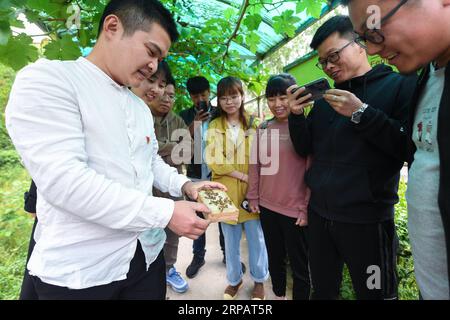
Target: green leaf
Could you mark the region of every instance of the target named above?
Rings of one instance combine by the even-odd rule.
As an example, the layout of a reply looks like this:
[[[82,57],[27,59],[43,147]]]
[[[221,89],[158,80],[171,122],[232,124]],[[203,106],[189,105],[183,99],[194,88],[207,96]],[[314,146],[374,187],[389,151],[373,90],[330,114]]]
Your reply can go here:
[[[21,8],[25,6],[27,0],[10,0],[10,1],[14,7],[19,8]]]
[[[316,19],[319,19],[321,15],[322,9],[322,2],[320,1],[315,1],[311,3],[310,3],[307,8],[307,13],[311,16]]]
[[[262,2],[259,0],[257,4],[250,6],[248,10],[248,13],[253,15],[254,14],[258,15],[259,13],[260,15],[263,8],[263,5],[259,2]]]
[[[259,15],[257,14],[247,15],[243,22],[246,27],[247,25],[248,30],[250,31],[257,30],[259,27],[262,21],[262,17]]]
[[[13,13],[11,9],[0,9],[0,21],[5,21],[9,20],[11,16]]]
[[[11,1],[9,0],[1,0],[0,3],[0,10],[5,10],[9,9],[12,5]]]
[[[105,5],[104,1],[94,0],[83,0],[83,4],[90,7],[98,9],[99,11],[103,11]]]
[[[248,84],[248,89],[252,91],[254,93],[259,96],[262,92],[264,88],[264,87],[261,83],[253,81]]]
[[[298,1],[296,7],[296,14],[301,13],[306,10],[308,5],[307,5],[306,1]]]
[[[188,37],[190,33],[190,29],[185,27],[184,27],[182,28],[181,29],[180,34],[181,38],[186,38]]]
[[[223,18],[228,21],[232,18],[236,16],[236,10],[233,8],[227,8],[227,9],[223,11]]]
[[[30,23],[35,23],[39,21],[40,21],[40,19],[39,12],[30,10],[25,13],[27,21]]]
[[[5,21],[0,21],[0,45],[4,45],[3,46],[7,44],[9,39],[11,36],[11,31],[9,22]]]
[[[12,28],[13,27],[23,29],[25,29],[25,25],[24,25],[23,21],[13,18],[12,17],[9,21]]]
[[[48,59],[57,60],[74,60],[81,56],[81,52],[79,46],[72,40],[72,36],[68,35],[64,35],[61,39],[51,41],[45,46],[45,50],[44,54]]]
[[[257,52],[258,46],[260,42],[260,37],[256,32],[252,32],[246,36],[246,41],[245,41],[250,50],[251,51],[255,53]]]
[[[236,36],[235,41],[236,43],[241,44],[244,42],[244,38],[242,34],[240,34]]]
[[[13,69],[18,70],[25,66],[30,62],[35,61],[38,57],[38,50],[33,44],[32,38],[22,32],[19,36],[10,37],[10,38],[6,46],[0,46],[0,61],[6,65],[10,65]]]
[[[65,1],[59,2],[55,0],[27,0],[27,8],[36,10],[40,12],[44,13],[51,17],[58,17],[62,10],[65,6]]]
[[[89,32],[85,29],[80,29],[79,32],[79,40],[81,47],[88,47],[91,45],[90,36]]]
[[[296,36],[295,35],[296,28],[295,24],[301,20],[299,17],[292,15],[294,14],[294,10],[286,10],[279,16],[274,17],[273,20],[274,21],[273,26],[275,32],[279,34],[286,34],[290,37]]]

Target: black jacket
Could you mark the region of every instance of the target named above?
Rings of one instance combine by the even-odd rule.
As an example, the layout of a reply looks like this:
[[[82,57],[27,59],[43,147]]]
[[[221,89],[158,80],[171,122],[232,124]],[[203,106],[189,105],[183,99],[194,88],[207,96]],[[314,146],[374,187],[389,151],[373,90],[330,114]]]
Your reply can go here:
[[[194,161],[194,155],[193,153],[191,160],[191,164],[187,165],[187,176],[191,178],[200,179],[201,177],[201,164],[195,164]],[[195,106],[192,106],[191,108],[184,110],[179,113],[179,115],[184,121],[187,126],[190,126],[191,124],[194,120],[197,113]]]
[[[290,135],[297,153],[302,156],[313,155],[312,165],[304,177],[311,190],[310,208],[319,215],[331,220],[350,223],[373,223],[393,219],[394,213],[394,204],[398,202],[398,187],[400,172],[406,158],[407,148],[406,124],[408,116],[408,109],[417,80],[417,76],[406,77],[393,72],[391,68],[380,64],[363,76],[355,78],[336,86],[337,89],[350,91],[369,106],[364,113],[359,124],[352,123],[349,118],[342,116],[335,112],[325,100],[318,100],[307,118],[303,115],[290,115],[289,120]]]
[[[442,218],[446,242],[447,260],[447,268],[450,282],[450,193],[450,65],[448,63],[445,74],[445,82],[443,94],[441,99],[438,117],[437,137],[440,160],[440,180],[438,198],[439,207]],[[408,125],[409,140],[408,157],[409,168],[413,164],[416,148],[412,138],[414,120],[419,101],[429,77],[430,68],[426,67],[423,71],[419,79],[418,86],[413,98]]]

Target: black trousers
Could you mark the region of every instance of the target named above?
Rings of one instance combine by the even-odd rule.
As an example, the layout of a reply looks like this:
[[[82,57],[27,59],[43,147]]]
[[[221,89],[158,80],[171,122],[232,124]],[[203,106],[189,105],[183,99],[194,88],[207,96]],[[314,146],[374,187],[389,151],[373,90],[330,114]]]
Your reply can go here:
[[[293,279],[293,300],[308,300],[310,296],[310,278],[308,264],[308,260],[307,227],[300,227],[295,225],[296,219],[285,216],[260,206],[260,219],[263,231],[268,254],[269,270],[272,282],[273,292],[278,296],[286,296],[286,259],[288,256],[291,267]]]
[[[204,260],[205,255],[206,251],[205,246],[206,248],[206,232],[199,237],[195,240],[193,240],[193,252],[195,259],[200,260]],[[225,255],[225,243],[223,233],[219,222],[219,242],[224,257]],[[200,218],[204,219],[204,217],[202,213],[197,212],[197,214]]]
[[[328,220],[309,210],[309,223],[308,238],[310,247],[310,267],[313,290],[312,299],[338,299],[342,277],[344,262],[348,268],[357,299],[366,300],[396,299],[398,287],[396,269],[396,257],[398,241],[393,220],[371,224],[358,224],[344,223]]]
[[[35,218],[34,224],[32,230],[30,238],[28,252],[26,261],[24,274],[20,293],[19,300],[38,300],[38,296],[34,287],[34,285],[31,277],[29,274],[27,267],[28,262],[30,258],[35,245],[34,236],[35,230],[37,223],[37,218]]]
[[[138,242],[135,255],[131,261],[129,271],[125,280],[117,281],[108,284],[85,289],[75,290],[48,284],[43,282],[37,277],[32,276],[34,286],[40,300],[165,300],[166,294],[166,282],[165,263],[162,250],[156,260],[152,263],[146,272],[146,266],[145,257],[139,241]]]

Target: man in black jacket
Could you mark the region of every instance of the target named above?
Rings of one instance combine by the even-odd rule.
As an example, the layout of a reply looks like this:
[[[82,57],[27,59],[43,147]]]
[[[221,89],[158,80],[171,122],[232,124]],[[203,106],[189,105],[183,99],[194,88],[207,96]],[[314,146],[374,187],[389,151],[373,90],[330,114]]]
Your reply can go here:
[[[188,109],[181,111],[179,115],[184,121],[189,128],[192,137],[199,139],[195,135],[196,130],[200,124],[206,124],[211,118],[214,113],[216,108],[211,105],[210,100],[210,83],[204,76],[197,76],[188,79],[186,86],[193,105]],[[208,174],[205,169],[202,169],[201,149],[195,151],[200,154],[194,154],[192,158],[192,163],[187,168],[187,176],[196,179],[208,179]],[[204,103],[205,109],[201,108]]]
[[[400,0],[380,1],[359,0],[342,2],[349,5],[349,11],[355,30],[359,35],[358,41],[366,46],[369,54],[377,54],[388,59],[403,73],[413,72],[424,67],[413,99],[408,126],[409,140],[409,149],[408,160],[410,168],[407,194],[408,210],[408,227],[414,261],[415,273],[421,296],[425,299],[450,299],[450,120],[450,69],[448,65],[450,61],[450,0]],[[378,25],[373,26],[374,19],[370,15],[369,5],[376,5],[380,14],[380,20]]]
[[[289,119],[290,134],[296,151],[303,157],[313,155],[313,162],[305,177],[307,183],[311,190],[309,210],[309,229],[310,265],[314,299],[334,299],[338,298],[344,262],[348,267],[354,288],[358,299],[397,299],[396,258],[396,234],[394,220],[394,205],[399,201],[397,195],[400,172],[405,154],[407,109],[416,81],[414,76],[408,78],[393,72],[391,68],[384,65],[370,67],[365,50],[355,42],[352,25],[348,16],[336,16],[324,23],[317,31],[311,43],[312,49],[317,49],[319,57],[318,66],[335,81],[335,89],[329,90],[322,100],[318,100],[306,118],[302,109],[309,104],[310,95],[304,96],[304,87],[293,93],[294,86],[288,89],[292,114]]]

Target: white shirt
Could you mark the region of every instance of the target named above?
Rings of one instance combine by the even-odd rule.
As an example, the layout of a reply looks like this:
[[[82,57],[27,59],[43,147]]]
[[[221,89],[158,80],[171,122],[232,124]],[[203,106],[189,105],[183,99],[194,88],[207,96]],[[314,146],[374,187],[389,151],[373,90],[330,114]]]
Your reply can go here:
[[[80,58],[75,61],[51,61],[43,59],[25,68],[17,74],[6,110],[6,125],[13,142],[31,176],[36,183],[38,192],[37,209],[38,223],[35,236],[36,244],[28,265],[31,274],[50,284],[75,289],[81,289],[105,284],[125,279],[137,246],[137,239],[145,230],[144,238],[148,240],[143,246],[148,264],[155,260],[164,243],[164,229],[171,218],[175,203],[168,199],[151,197],[152,185],[174,196],[181,196],[181,187],[188,179],[169,166],[157,155],[158,145],[155,135],[151,113],[146,105],[127,88],[119,85],[87,59]]]
[[[227,123],[229,130],[231,139],[236,146],[238,140],[239,134],[239,132],[241,128],[240,124],[238,125],[231,125],[228,121]]]

